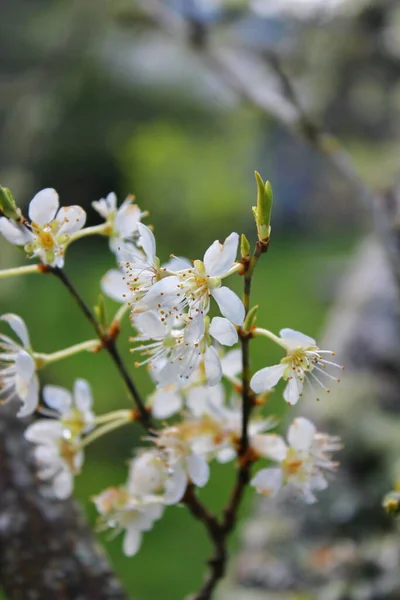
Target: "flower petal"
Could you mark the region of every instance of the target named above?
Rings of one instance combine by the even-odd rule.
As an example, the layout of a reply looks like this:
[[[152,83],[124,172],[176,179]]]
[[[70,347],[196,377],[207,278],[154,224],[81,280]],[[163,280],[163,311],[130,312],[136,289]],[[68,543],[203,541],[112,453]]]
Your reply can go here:
[[[41,226],[45,225],[53,220],[59,206],[59,197],[56,191],[52,188],[45,188],[37,193],[31,201],[29,205],[29,218]]]
[[[168,418],[177,412],[181,410],[183,402],[181,395],[174,389],[171,390],[163,388],[155,391],[155,392],[152,396],[153,405],[152,406],[152,413],[156,419],[162,419]]]
[[[191,454],[187,459],[187,464],[188,474],[193,483],[199,487],[204,487],[208,481],[210,472],[208,464],[203,457],[195,454]]]
[[[231,379],[235,378],[242,370],[242,352],[241,347],[233,350],[229,351],[222,357],[221,362],[223,374],[226,378]]]
[[[17,355],[15,360],[16,378],[16,392],[20,399],[24,400],[27,394],[30,382],[35,372],[35,362],[32,356],[24,350],[20,350]]]
[[[68,498],[71,494],[73,490],[73,476],[68,470],[63,470],[54,477],[52,484],[53,490],[56,497],[61,500]]]
[[[86,380],[82,379],[76,379],[74,386],[73,393],[75,404],[80,412],[85,413],[91,408],[93,403],[93,399],[90,385]]]
[[[142,538],[142,534],[135,526],[135,524],[130,524],[127,528],[124,536],[123,547],[123,551],[125,555],[130,557],[135,555],[138,551],[140,547]]]
[[[314,424],[307,419],[302,417],[297,417],[293,422],[288,431],[287,439],[289,443],[295,450],[302,451],[307,450],[311,447],[314,437],[316,433],[316,428]]]
[[[25,439],[34,444],[52,444],[60,439],[63,434],[63,427],[60,421],[53,419],[39,419],[27,427],[24,433]]]
[[[238,342],[238,334],[236,329],[232,323],[227,319],[220,317],[214,317],[211,322],[209,330],[209,333],[220,343],[227,346],[231,346]]]
[[[303,382],[296,376],[292,376],[288,381],[286,388],[285,388],[283,396],[286,402],[291,405],[295,405],[298,401],[302,392],[303,386]]]
[[[286,367],[282,364],[278,364],[270,367],[266,367],[256,372],[253,376],[250,382],[250,386],[252,390],[256,393],[261,393],[269,390],[273,388],[279,381],[283,375]]]
[[[43,398],[46,404],[51,408],[55,410],[61,414],[68,412],[71,408],[72,404],[72,398],[70,392],[64,388],[59,386],[51,385],[45,385],[43,389]]]
[[[71,205],[73,206],[61,207],[57,214],[56,220],[62,224],[58,232],[58,235],[67,234],[71,234],[75,232],[80,230],[85,224],[87,216],[85,210],[81,207],[77,205]]]
[[[204,255],[203,261],[206,269],[207,275],[212,276],[221,276],[228,272],[233,265],[236,258],[239,239],[239,235],[236,233],[231,233],[225,240],[224,244],[222,244],[217,240],[208,248]]]
[[[24,402],[20,409],[17,413],[17,417],[22,418],[33,414],[37,408],[39,401],[39,383],[38,379],[35,375],[29,383],[28,391],[24,399]]]
[[[143,249],[149,261],[153,264],[156,254],[156,244],[154,236],[152,232],[148,227],[143,224],[139,222],[137,226],[138,230],[140,234],[139,243]]]
[[[135,316],[134,321],[134,325],[136,329],[147,337],[155,339],[159,338],[163,338],[168,332],[167,328],[161,320],[158,314],[154,311],[148,311]]]
[[[245,311],[243,303],[233,291],[226,287],[221,287],[210,290],[213,296],[218,305],[222,315],[236,325],[242,325],[245,315]]]
[[[216,350],[210,345],[206,350],[204,354],[204,364],[208,385],[213,386],[220,382],[222,375],[222,371],[220,359]]]
[[[93,201],[92,206],[96,212],[105,219],[107,219],[108,215],[116,210],[117,202],[117,198],[115,192],[110,192],[105,199],[103,198],[97,201]]]
[[[0,319],[8,323],[20,340],[25,348],[30,348],[30,343],[29,334],[25,323],[22,318],[15,314],[11,313],[6,313],[1,316]]]
[[[138,230],[138,224],[142,216],[142,213],[140,209],[136,204],[132,204],[132,198],[127,198],[118,209],[115,220],[115,228],[120,237],[125,238],[129,237]]]
[[[10,243],[16,245],[21,246],[32,240],[33,236],[31,232],[25,226],[17,224],[10,220],[5,217],[0,217],[0,234]]]
[[[177,276],[169,276],[154,283],[141,301],[136,304],[135,309],[142,311],[143,310],[156,310],[161,303],[163,307],[170,307],[178,303],[181,295],[180,281]]]
[[[116,269],[111,269],[103,276],[100,283],[102,291],[108,296],[114,300],[123,303],[128,301],[130,297],[131,293],[128,286],[126,279],[123,273]]]
[[[256,488],[257,492],[265,496],[272,497],[276,496],[281,488],[283,483],[283,475],[281,469],[277,468],[261,469],[251,481],[250,485]]]
[[[280,462],[285,459],[288,448],[284,440],[281,436],[274,434],[257,434],[252,437],[251,441],[251,445],[261,456],[275,460]]]
[[[177,465],[174,470],[172,474],[168,479],[165,486],[164,504],[169,505],[177,504],[182,498],[185,492],[187,484],[187,477],[185,471],[181,465]]]
[[[289,328],[285,328],[280,331],[280,336],[282,340],[289,349],[302,348],[306,349],[312,347],[317,347],[316,341],[312,338],[302,333]]]

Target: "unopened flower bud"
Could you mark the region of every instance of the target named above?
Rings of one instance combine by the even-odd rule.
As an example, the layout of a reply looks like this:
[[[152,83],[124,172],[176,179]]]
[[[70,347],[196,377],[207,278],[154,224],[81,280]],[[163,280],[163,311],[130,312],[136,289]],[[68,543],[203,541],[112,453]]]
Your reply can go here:
[[[258,172],[255,172],[255,174],[257,185],[257,205],[253,209],[253,213],[255,218],[259,240],[264,242],[269,239],[271,230],[270,223],[273,200],[272,188],[268,180],[264,183]]]

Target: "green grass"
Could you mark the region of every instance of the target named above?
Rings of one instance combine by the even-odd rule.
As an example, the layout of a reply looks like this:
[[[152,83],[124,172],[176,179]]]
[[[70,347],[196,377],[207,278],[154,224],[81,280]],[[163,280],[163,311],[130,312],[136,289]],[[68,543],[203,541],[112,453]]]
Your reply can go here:
[[[333,259],[346,257],[351,243],[345,240],[321,240],[311,243],[303,239],[287,239],[272,245],[270,251],[261,261],[255,275],[252,296],[252,302],[259,305],[259,323],[276,332],[284,326],[297,329],[316,337],[322,326],[327,306],[325,278]],[[172,507],[146,536],[139,555],[129,560],[122,555],[120,538],[107,542],[102,539],[115,569],[129,592],[138,600],[164,599],[175,600],[182,598],[200,585],[205,560],[210,552],[209,543],[200,525],[192,519],[183,507]],[[15,311],[26,318],[34,347],[37,351],[50,352],[93,336],[92,332],[72,300],[66,296],[59,282],[50,276],[31,276],[23,280],[0,281],[0,312]],[[89,498],[109,485],[122,483],[126,475],[125,465],[140,437],[139,428],[131,426],[95,442],[87,451],[87,460],[83,475],[76,481],[76,495],[83,505],[91,522],[95,522],[95,514]],[[86,377],[92,384],[98,412],[129,405],[129,400],[113,366],[106,354],[74,357],[52,366],[41,374],[42,383],[52,382],[70,387],[75,377]],[[76,251],[71,255],[67,270],[89,304],[94,305],[97,295],[95,285],[106,268],[103,258],[103,250],[96,250],[92,256],[78,255]],[[233,468],[218,466],[213,469],[210,483],[201,493],[201,497],[218,511],[222,507],[229,493],[233,478]],[[252,344],[252,365],[255,369],[279,358],[281,352],[266,340],[256,340]],[[139,387],[146,394],[151,388],[147,374],[139,370],[132,372]],[[128,361],[133,361],[127,351],[129,330],[127,325],[122,332],[120,344]],[[271,410],[281,413],[285,407],[278,393],[271,403]],[[252,494],[246,496],[242,517],[250,510]],[[231,545],[233,550],[238,539],[235,533]]]

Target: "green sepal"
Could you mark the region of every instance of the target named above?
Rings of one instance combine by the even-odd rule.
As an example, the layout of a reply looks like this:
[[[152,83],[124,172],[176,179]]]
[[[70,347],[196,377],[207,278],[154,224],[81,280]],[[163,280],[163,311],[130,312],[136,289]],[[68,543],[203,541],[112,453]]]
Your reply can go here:
[[[241,252],[241,257],[244,259],[248,259],[250,255],[250,244],[247,238],[244,234],[241,234],[241,242],[240,246]]]
[[[246,331],[250,331],[250,329],[254,326],[256,322],[258,309],[258,305],[254,305],[249,311],[246,317],[244,322],[244,326],[243,326]]]
[[[21,210],[17,206],[9,189],[4,187],[0,186],[0,212],[6,217],[14,221],[20,221],[21,217]]]
[[[100,325],[103,330],[106,330],[108,321],[107,322],[107,317],[105,303],[104,298],[101,294],[99,295],[98,304],[94,307],[94,311],[97,319]]]

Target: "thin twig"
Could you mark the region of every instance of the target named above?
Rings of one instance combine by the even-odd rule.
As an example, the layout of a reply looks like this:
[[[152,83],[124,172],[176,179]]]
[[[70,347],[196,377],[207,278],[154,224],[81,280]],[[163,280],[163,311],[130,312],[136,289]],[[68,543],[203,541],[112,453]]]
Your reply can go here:
[[[108,332],[104,332],[95,316],[82,298],[77,290],[63,270],[58,268],[49,268],[49,271],[55,275],[63,284],[68,290],[78,305],[84,315],[93,327],[103,346],[111,357],[122,377],[130,394],[136,405],[139,412],[140,420],[149,432],[154,431],[154,425],[152,421],[151,415],[147,410],[143,401],[136,387],[129,374],[116,345],[115,337],[110,336]]]

